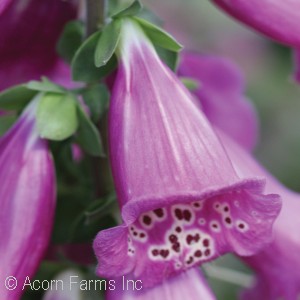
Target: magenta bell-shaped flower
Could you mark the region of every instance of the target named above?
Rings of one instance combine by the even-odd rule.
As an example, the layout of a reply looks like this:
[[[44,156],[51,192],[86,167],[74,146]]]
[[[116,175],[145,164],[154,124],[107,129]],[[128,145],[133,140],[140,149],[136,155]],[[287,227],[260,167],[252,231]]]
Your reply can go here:
[[[9,300],[20,299],[24,282],[27,276],[31,277],[35,272],[48,245],[54,216],[56,191],[54,165],[48,149],[47,141],[40,138],[35,125],[35,115],[38,99],[35,99],[25,110],[15,124],[0,140],[0,258],[0,300]],[[14,280],[5,280],[10,276],[15,277],[18,285],[14,286]]]
[[[245,80],[241,71],[235,63],[224,57],[193,53],[183,53],[180,58],[179,75],[196,79],[199,83],[199,87],[193,92],[198,98],[203,112],[213,125],[221,129],[246,149],[252,150],[256,143],[258,132],[258,122],[255,111],[251,103],[244,94],[245,88]]]
[[[294,48],[296,53],[300,50],[300,37],[299,33],[300,27],[300,0],[250,0],[211,0],[213,2],[230,15],[245,24],[264,34],[278,42]],[[299,74],[295,73],[295,79],[300,82]],[[296,65],[297,71],[299,68],[299,60],[297,60]]]
[[[280,209],[280,201],[277,195],[262,195],[263,181],[251,178],[241,180],[237,175],[222,146],[207,120],[196,104],[189,92],[172,72],[162,63],[149,40],[137,25],[128,20],[124,25],[119,49],[121,60],[111,99],[109,129],[111,165],[117,193],[122,211],[123,225],[100,232],[94,243],[94,248],[99,261],[97,272],[100,276],[116,278],[129,273],[135,278],[142,280],[145,287],[150,287],[163,281],[169,277],[201,263],[215,258],[226,252],[234,252],[240,255],[251,255],[255,253],[271,239],[272,224]]]
[[[254,300],[258,299],[271,300],[283,299],[286,300],[295,300],[299,298],[300,294],[300,263],[299,259],[300,247],[300,235],[299,231],[300,225],[299,217],[300,205],[300,195],[287,189],[261,166],[246,152],[231,140],[223,135],[222,140],[230,157],[232,160],[236,169],[240,176],[250,176],[256,173],[267,178],[266,190],[278,193],[282,198],[282,209],[277,219],[274,224],[274,241],[256,255],[242,259],[247,263],[257,272],[257,278],[255,286],[251,290],[245,291],[242,298],[246,300]]]
[[[18,0],[0,0],[0,90],[2,90],[16,84],[26,82],[33,79],[40,79],[41,76],[47,76],[58,84],[67,85],[70,75],[69,67],[59,58],[55,47],[65,24],[76,17],[76,10],[75,1],[47,0],[28,0],[24,1]]]

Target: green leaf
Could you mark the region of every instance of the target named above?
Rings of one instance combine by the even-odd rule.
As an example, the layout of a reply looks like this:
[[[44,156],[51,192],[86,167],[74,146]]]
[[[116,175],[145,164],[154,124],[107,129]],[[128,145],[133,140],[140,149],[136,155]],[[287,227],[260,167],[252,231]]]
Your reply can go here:
[[[107,64],[108,61],[110,60],[114,53],[117,47],[120,38],[121,28],[121,20],[115,20],[110,23],[104,27],[101,35],[99,38],[96,48],[95,53],[95,63],[96,67],[101,67]]]
[[[32,100],[37,93],[37,91],[35,91],[28,89],[26,85],[22,84],[23,85],[18,85],[11,88],[7,89],[0,93],[0,108],[6,110],[20,110],[26,106],[26,104]]]
[[[176,52],[179,52],[182,48],[183,46],[176,41],[172,36],[159,27],[149,22],[144,19],[136,17],[133,18],[140,24],[140,25],[146,34],[154,44],[166,49]]]
[[[99,132],[96,127],[91,121],[87,115],[83,110],[79,104],[78,103],[77,108],[79,123],[79,129],[77,133],[77,139],[81,147],[89,154],[93,156],[100,156],[104,157],[105,156],[103,147],[101,139]]]
[[[76,110],[76,99],[70,94],[47,93],[41,97],[40,102],[38,106],[36,118],[37,120],[37,127],[39,131],[41,137],[56,141],[60,141],[65,139],[69,137],[74,134],[78,126],[78,122]]]
[[[158,16],[152,11],[149,9],[145,7],[142,8],[142,9],[136,16],[142,19],[144,19],[151,23],[153,23],[158,26],[162,27],[163,23],[162,19]]]
[[[80,46],[83,39],[84,33],[84,27],[82,22],[78,21],[71,21],[65,26],[63,31],[59,39],[56,49],[58,53],[66,62],[70,63],[77,50]]]
[[[141,11],[142,7],[142,5],[140,1],[139,0],[135,0],[132,4],[124,9],[113,15],[112,14],[112,18],[121,18],[131,16],[133,16],[137,14]]]
[[[193,91],[199,89],[200,85],[200,83],[196,80],[192,78],[186,77],[180,77],[181,82],[190,90]]]
[[[31,81],[26,85],[28,89],[29,89],[41,92],[48,92],[61,93],[65,93],[66,91],[65,89],[48,80],[46,77],[42,77],[42,81]]]
[[[89,82],[93,82],[97,81],[103,77],[108,75],[112,70],[114,70],[117,65],[117,61],[114,55],[105,66],[98,68],[95,65],[94,60],[95,50],[99,39],[101,34],[100,32],[96,32],[89,37],[80,47],[77,51],[72,61],[72,74],[73,80],[78,81]]]
[[[7,114],[0,116],[0,136],[1,136],[6,133],[6,132],[13,124],[16,120],[17,118],[15,114],[14,114],[8,113],[10,114]]]
[[[160,47],[156,45],[155,44],[155,48],[157,52],[160,57],[166,64],[169,68],[175,72],[177,72],[176,71],[178,64],[178,52],[174,52]]]
[[[91,118],[94,123],[96,123],[103,115],[108,108],[109,100],[109,92],[105,85],[101,84],[98,84],[91,86],[83,91],[82,94],[84,101],[89,108],[91,114]]]

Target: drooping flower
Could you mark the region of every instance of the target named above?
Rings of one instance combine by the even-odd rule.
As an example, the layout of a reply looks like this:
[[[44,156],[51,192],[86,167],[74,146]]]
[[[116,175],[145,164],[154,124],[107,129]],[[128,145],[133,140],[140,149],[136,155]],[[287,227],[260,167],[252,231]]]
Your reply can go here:
[[[251,266],[257,273],[257,279],[254,287],[244,293],[243,299],[252,300],[258,299],[271,300],[283,299],[286,300],[294,300],[299,298],[300,294],[300,263],[299,259],[300,247],[300,235],[299,231],[300,223],[299,219],[300,203],[300,195],[287,189],[253,159],[251,155],[242,150],[239,146],[229,139],[223,136],[222,141],[236,169],[240,176],[251,176],[251,174],[259,174],[266,177],[266,190],[275,192],[281,195],[283,203],[281,212],[274,224],[274,241],[262,251],[255,255],[247,258],[242,259]]]
[[[57,83],[64,83],[66,77],[60,74],[69,74],[69,68],[59,59],[55,49],[58,38],[66,22],[76,17],[76,9],[73,1],[43,0],[30,0],[26,1],[14,0],[8,0],[0,3],[0,90],[2,90],[16,84],[26,82],[33,79],[40,79],[41,76],[47,76],[52,79]]]
[[[297,0],[254,0],[250,1],[246,0],[211,0],[230,15],[245,24],[264,34],[280,43],[284,44],[296,49],[299,49],[300,45],[300,38],[299,34],[300,26],[300,2]],[[299,80],[296,73],[296,80]]]
[[[214,124],[223,130],[218,132],[222,142],[236,170],[240,177],[247,177],[257,175],[262,176],[266,178],[266,192],[279,193],[282,197],[283,205],[280,213],[273,226],[274,234],[274,241],[260,252],[254,256],[242,258],[257,272],[257,277],[256,284],[254,288],[244,292],[243,299],[248,300],[254,300],[258,299],[271,300],[283,299],[288,300],[295,300],[300,294],[300,272],[298,267],[299,263],[300,239],[300,235],[297,229],[300,225],[298,218],[298,212],[300,209],[300,195],[290,191],[281,184],[271,175],[259,165],[251,155],[243,149],[239,138],[232,140],[236,137],[228,130],[225,134],[221,124]],[[202,83],[202,94],[196,91],[196,95],[201,104],[205,105],[204,101],[211,101],[214,103],[215,100],[209,97],[202,97],[207,94],[205,90],[210,87],[213,79],[205,74],[192,69],[199,67],[204,59],[202,55],[193,54],[191,59],[186,59],[190,54],[183,56],[180,67],[181,73],[185,76],[189,76]],[[240,118],[245,112],[246,106],[242,103],[246,98],[240,97],[241,101],[236,102],[234,107],[235,115],[232,116],[232,122],[238,127],[246,128],[247,122],[245,118]],[[212,113],[217,119],[224,120],[227,114],[227,110],[222,110],[217,106],[211,105]],[[231,101],[230,99],[220,98],[224,91],[216,87],[213,92],[220,101]],[[225,78],[230,75],[230,70],[223,69],[222,74]],[[212,64],[211,68],[219,68]],[[256,121],[255,117],[249,124]],[[220,103],[221,108],[224,105]]]
[[[128,277],[121,278],[114,283],[115,289],[107,290],[106,296],[106,300],[153,300],[151,299],[160,300],[180,300],[184,299],[193,300],[215,300],[215,298],[200,272],[195,268],[171,278],[152,288],[144,289],[141,282],[136,282],[134,286]]]
[[[197,106],[189,92],[172,72],[162,63],[150,42],[137,25],[128,20],[124,24],[119,49],[121,60],[111,100],[109,128],[111,165],[118,197],[122,211],[123,225],[100,232],[94,243],[94,249],[99,260],[98,275],[111,278],[131,273],[133,277],[142,280],[145,287],[154,285],[197,264],[210,260],[226,252],[232,251],[242,255],[250,255],[256,252],[271,239],[271,228],[280,208],[279,198],[275,195],[262,195],[263,182],[257,179],[240,180],[234,171],[222,146],[207,120]],[[252,216],[251,211],[257,212]]]
[[[245,85],[245,81],[240,70],[233,62],[226,58],[218,56],[204,55],[193,53],[183,53],[180,60],[179,75],[195,78],[200,84],[198,89],[193,91],[200,100],[202,110],[211,123],[224,131],[245,148],[251,150],[256,144],[258,128],[256,114],[250,102],[244,95]]]
[[[0,263],[0,299],[5,300],[20,299],[23,285],[27,276],[31,277],[35,272],[48,244],[52,227],[55,207],[55,179],[53,162],[46,141],[40,138],[35,126],[35,114],[37,103],[37,98],[26,109],[15,124],[0,140]],[[14,276],[19,282],[15,289],[10,290],[3,285],[7,276]],[[8,288],[14,283],[7,281]]]

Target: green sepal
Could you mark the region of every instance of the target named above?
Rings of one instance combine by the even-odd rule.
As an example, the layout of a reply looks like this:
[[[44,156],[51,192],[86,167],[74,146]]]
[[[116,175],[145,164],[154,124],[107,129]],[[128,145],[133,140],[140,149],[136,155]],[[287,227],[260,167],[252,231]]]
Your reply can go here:
[[[41,137],[47,139],[56,141],[60,141],[65,139],[69,137],[75,133],[78,127],[78,121],[77,117],[76,108],[77,102],[73,95],[68,93],[63,94],[55,93],[48,93],[42,94],[38,105],[36,117],[37,125],[38,130]]]
[[[56,48],[57,52],[66,62],[70,63],[72,60],[77,50],[80,46],[82,42],[84,34],[84,27],[82,22],[80,21],[71,21],[66,24],[57,44]]]
[[[96,156],[105,157],[105,155],[101,138],[99,132],[86,113],[85,113],[80,104],[78,104],[77,107],[77,111],[79,123],[79,126],[76,138],[77,141],[84,150],[89,154],[93,156]]]
[[[117,65],[117,60],[114,54],[109,61],[105,66],[98,68],[96,67],[94,62],[95,50],[99,39],[101,35],[101,32],[96,32],[89,37],[80,47],[77,51],[72,61],[72,74],[73,80],[77,81],[90,82],[94,82],[99,80],[105,76],[107,76],[111,71],[115,69]]]
[[[7,131],[13,124],[17,119],[17,118],[16,114],[10,113],[8,114],[7,114],[0,116],[0,136],[4,135]]]
[[[107,63],[111,58],[115,52],[120,38],[122,20],[120,19],[116,19],[118,20],[114,20],[108,24],[104,27],[97,43],[97,44],[94,56],[95,58],[95,66],[99,68],[107,64]]]
[[[125,17],[134,16],[138,14],[142,9],[143,7],[140,1],[139,0],[135,0],[127,7],[116,13],[111,16],[113,19],[117,18],[121,18]]]
[[[155,46],[156,51],[160,57],[166,64],[169,68],[175,72],[176,72],[178,65],[179,56],[178,52],[171,51],[160,47],[156,45]]]
[[[33,80],[26,84],[27,88],[38,92],[45,92],[62,93],[66,93],[66,90],[62,87],[52,82],[45,77],[42,77],[42,81],[37,81]]]
[[[194,91],[199,89],[200,85],[200,83],[196,80],[192,78],[188,77],[180,77],[181,82],[191,91]]]
[[[142,28],[153,44],[158,46],[175,52],[179,52],[182,48],[183,46],[178,42],[169,34],[159,27],[151,23],[144,19],[137,17],[133,17],[133,19],[137,21]]]
[[[108,108],[109,100],[109,96],[110,98],[109,92],[106,86],[102,84],[97,84],[90,86],[81,93],[85,103],[89,108],[91,115],[91,120],[95,123],[99,121],[99,120],[107,110]]]
[[[34,97],[37,93],[38,92],[27,88],[26,84],[20,84],[22,85],[17,85],[8,89],[5,90],[0,93],[0,108],[4,110],[15,110],[17,111],[23,109]]]

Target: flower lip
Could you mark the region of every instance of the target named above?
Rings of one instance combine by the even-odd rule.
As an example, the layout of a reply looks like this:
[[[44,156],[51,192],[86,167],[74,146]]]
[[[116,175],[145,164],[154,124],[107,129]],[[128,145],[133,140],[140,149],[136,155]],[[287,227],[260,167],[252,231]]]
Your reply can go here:
[[[200,193],[196,191],[192,191],[184,193],[179,193],[175,195],[171,195],[168,197],[159,198],[161,197],[154,196],[151,199],[149,196],[145,199],[140,198],[138,199],[131,200],[124,205],[122,209],[122,217],[126,225],[129,225],[133,223],[138,219],[140,215],[148,211],[176,204],[185,204],[190,203],[194,201],[199,201],[223,194],[243,189],[246,189],[251,192],[255,192],[259,193],[263,191],[265,184],[265,179],[262,177],[258,177],[256,178],[240,180],[230,185],[210,187]]]

